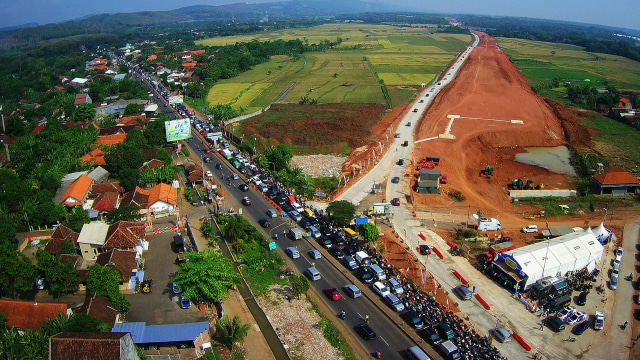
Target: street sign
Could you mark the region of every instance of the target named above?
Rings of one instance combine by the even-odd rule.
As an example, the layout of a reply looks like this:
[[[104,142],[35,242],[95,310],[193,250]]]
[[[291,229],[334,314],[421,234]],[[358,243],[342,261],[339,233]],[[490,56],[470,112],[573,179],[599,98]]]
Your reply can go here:
[[[269,245],[269,250],[272,251],[276,250],[276,243],[274,242],[270,242]]]

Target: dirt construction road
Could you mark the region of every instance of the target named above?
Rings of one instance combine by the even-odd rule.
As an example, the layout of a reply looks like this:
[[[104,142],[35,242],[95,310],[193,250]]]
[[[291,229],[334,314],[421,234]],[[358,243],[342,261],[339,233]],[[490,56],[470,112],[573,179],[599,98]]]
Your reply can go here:
[[[414,207],[425,208],[427,204],[430,209],[447,208],[453,203],[445,194],[449,191],[460,191],[466,199],[465,206],[470,203],[472,208],[483,210],[489,216],[494,216],[500,211],[504,211],[511,207],[505,188],[512,178],[533,179],[536,184],[543,180],[547,188],[568,188],[564,177],[541,168],[513,162],[513,154],[524,151],[513,148],[541,146],[557,146],[567,143],[561,123],[550,106],[540,97],[533,93],[523,77],[502,51],[496,47],[496,41],[484,33],[476,32],[480,39],[478,47],[469,55],[456,79],[439,94],[416,130],[416,141],[444,134],[450,120],[447,115],[460,115],[451,126],[451,134],[455,136],[454,140],[440,138],[417,143],[414,148],[414,160],[418,161],[426,155],[440,156],[442,160],[439,170],[448,175],[449,183],[443,187],[442,196],[426,195],[414,195]],[[480,172],[488,163],[494,166],[496,175],[491,179],[479,176]],[[523,124],[513,123],[509,120],[521,120]],[[502,222],[508,224],[505,213]]]

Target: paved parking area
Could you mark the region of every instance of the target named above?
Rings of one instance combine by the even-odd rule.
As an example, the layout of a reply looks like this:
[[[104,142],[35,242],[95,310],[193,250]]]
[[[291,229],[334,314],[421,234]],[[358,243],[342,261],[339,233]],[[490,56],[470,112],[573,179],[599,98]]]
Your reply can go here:
[[[150,249],[142,254],[145,260],[145,279],[153,279],[152,292],[148,294],[140,293],[125,295],[131,303],[131,307],[127,315],[127,322],[139,322],[144,321],[148,325],[189,323],[208,320],[206,313],[200,313],[197,307],[193,306],[189,309],[181,309],[179,305],[179,296],[172,293],[170,285],[172,276],[177,268],[175,262],[177,254],[172,249],[171,245],[175,232],[168,231],[163,233],[153,234],[146,234]],[[162,228],[169,227],[169,223],[154,224],[154,227]]]

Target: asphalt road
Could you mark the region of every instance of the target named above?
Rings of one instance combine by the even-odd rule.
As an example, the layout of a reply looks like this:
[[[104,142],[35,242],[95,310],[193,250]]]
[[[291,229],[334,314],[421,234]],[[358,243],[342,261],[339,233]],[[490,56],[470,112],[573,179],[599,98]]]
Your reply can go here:
[[[396,323],[401,321],[398,317],[395,322],[391,320],[364,296],[357,299],[352,299],[343,294],[342,287],[348,284],[354,284],[364,291],[364,284],[358,281],[354,282],[347,277],[351,274],[342,264],[335,266],[326,258],[330,256],[313,238],[294,241],[289,238],[283,239],[283,234],[291,229],[292,223],[290,219],[281,217],[267,219],[271,224],[269,228],[262,228],[258,223],[258,219],[267,218],[266,211],[272,208],[263,195],[253,188],[246,192],[240,190],[239,185],[244,182],[240,173],[240,180],[232,180],[231,186],[227,186],[227,179],[233,171],[229,163],[213,150],[208,156],[212,158],[212,162],[204,164],[205,171],[209,170],[219,179],[230,195],[222,206],[225,211],[232,207],[237,211],[242,208],[242,216],[252,221],[257,228],[262,230],[266,237],[273,238],[274,233],[279,235],[276,245],[282,256],[287,258],[301,275],[313,262],[322,276],[321,280],[312,282],[312,287],[332,310],[336,316],[343,310],[347,313],[346,324],[350,329],[363,322],[366,315],[370,315],[370,325],[377,334],[377,338],[366,342],[356,335],[364,348],[371,353],[379,350],[385,358],[398,358],[410,347],[417,344],[398,330]],[[340,300],[335,302],[328,299],[322,292],[325,287],[336,287],[344,297]],[[189,149],[199,156],[205,155],[202,144],[195,138],[188,143]],[[296,246],[301,254],[300,258],[292,260],[283,252],[289,246]],[[308,250],[317,249],[322,252],[323,258],[315,261],[309,257]],[[239,200],[246,196],[251,200],[252,205],[248,206],[242,205]],[[221,163],[224,169],[220,170],[215,168],[215,163]],[[220,173],[224,174],[225,180],[220,179]],[[202,150],[197,151],[196,146]]]

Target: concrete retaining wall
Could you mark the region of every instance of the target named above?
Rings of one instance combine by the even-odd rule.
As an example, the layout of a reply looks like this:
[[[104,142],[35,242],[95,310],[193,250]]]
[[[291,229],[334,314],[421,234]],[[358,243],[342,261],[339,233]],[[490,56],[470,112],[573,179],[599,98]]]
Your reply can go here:
[[[509,196],[512,198],[540,197],[573,197],[577,196],[576,190],[563,189],[558,190],[509,190]]]

